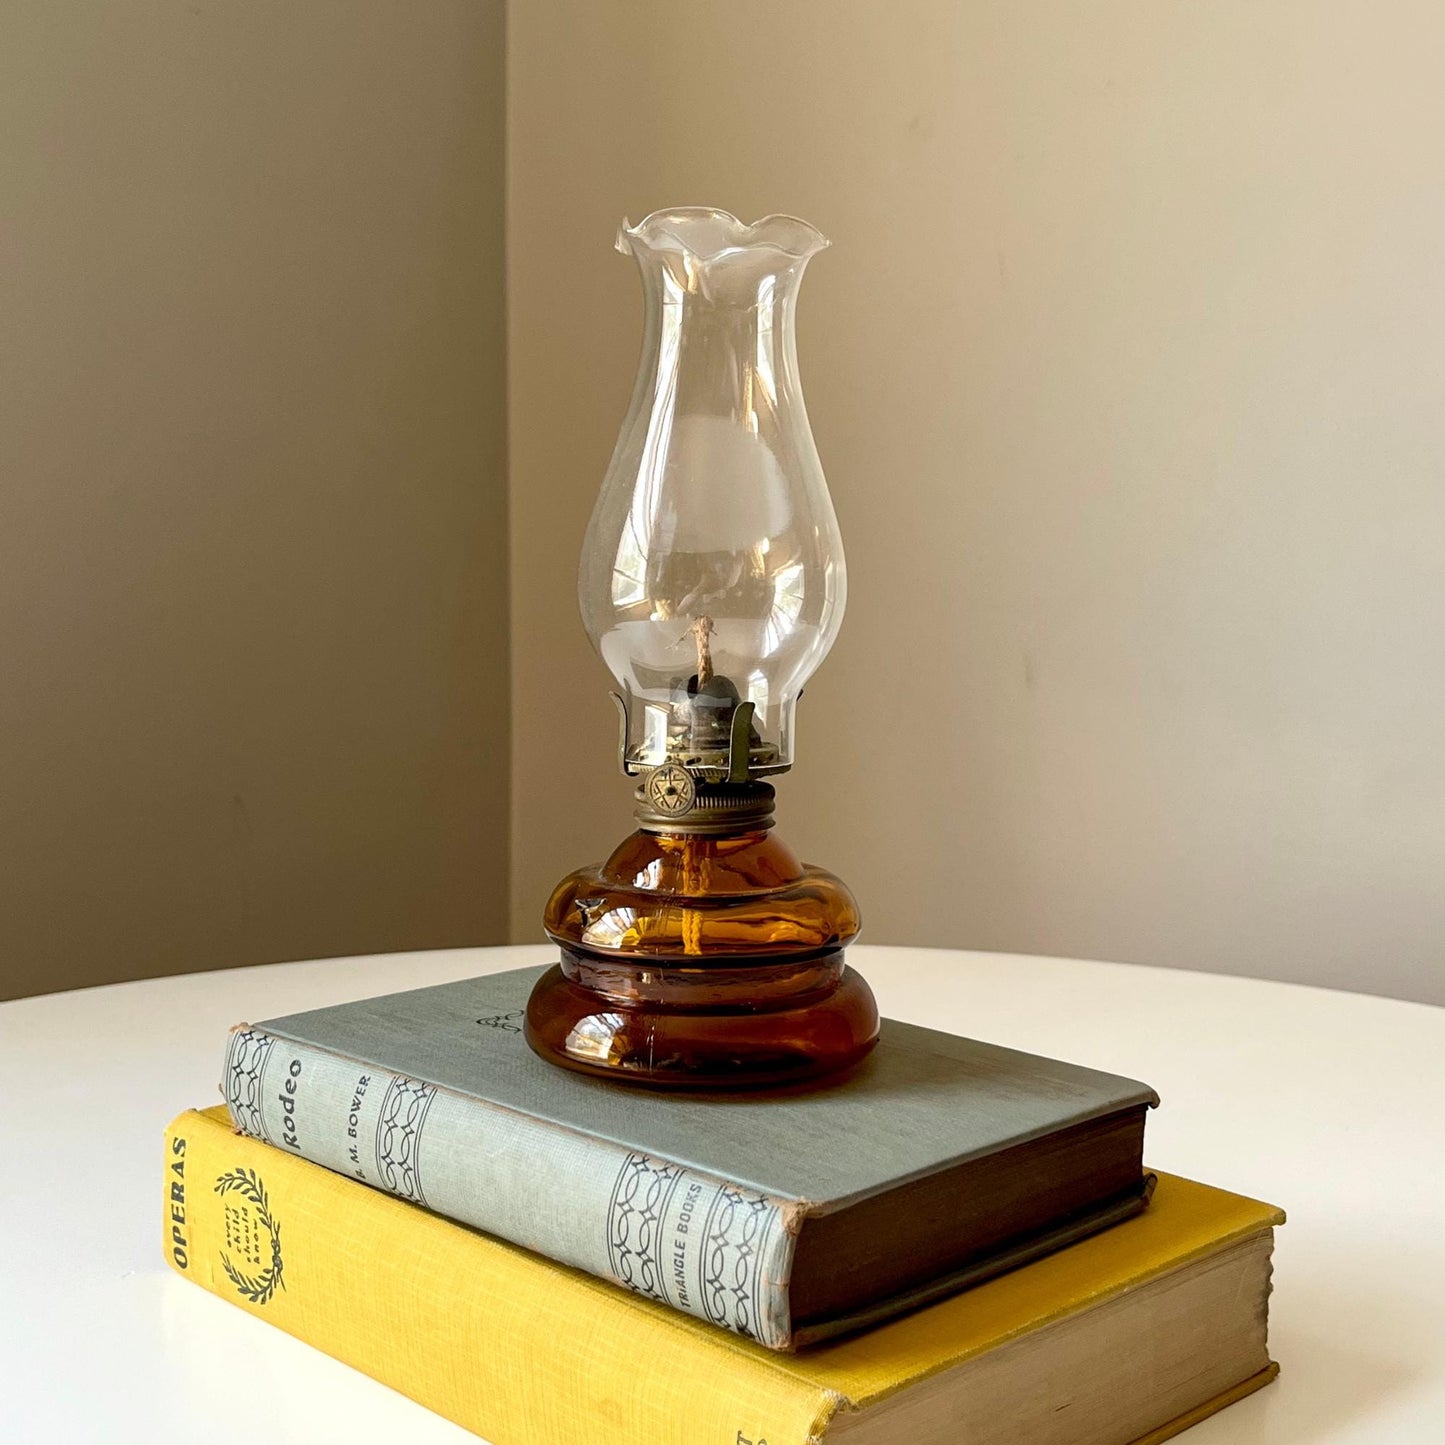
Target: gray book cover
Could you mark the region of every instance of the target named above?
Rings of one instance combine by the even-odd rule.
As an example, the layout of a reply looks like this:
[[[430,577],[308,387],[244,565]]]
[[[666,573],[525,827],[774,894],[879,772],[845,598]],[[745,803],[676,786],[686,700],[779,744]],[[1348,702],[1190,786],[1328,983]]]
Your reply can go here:
[[[863,1066],[836,1083],[764,1094],[667,1094],[613,1085],[551,1067],[532,1054],[520,1032],[526,1000],[541,968],[525,968],[282,1017],[232,1031],[222,1089],[239,1130],[780,1349],[797,1345],[786,1294],[797,1236],[805,1221],[961,1164],[1096,1119],[1158,1102],[1152,1090],[1137,1081],[887,1019],[877,1047]]]

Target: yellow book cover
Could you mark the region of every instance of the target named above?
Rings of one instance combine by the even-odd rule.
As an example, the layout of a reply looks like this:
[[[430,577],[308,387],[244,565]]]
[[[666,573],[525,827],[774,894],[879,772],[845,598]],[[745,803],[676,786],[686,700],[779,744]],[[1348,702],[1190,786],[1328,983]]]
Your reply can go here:
[[[1266,1235],[1284,1216],[1270,1205],[1164,1175],[1145,1214],[1009,1274],[862,1335],[785,1357],[655,1303],[462,1226],[233,1131],[224,1108],[182,1113],[168,1128],[165,1145],[164,1251],[173,1268],[196,1283],[499,1445],[569,1445],[586,1438],[622,1445],[802,1445],[847,1433],[849,1419],[943,1373],[1239,1243]],[[1272,1378],[1269,1366],[1133,1437],[1153,1444]]]

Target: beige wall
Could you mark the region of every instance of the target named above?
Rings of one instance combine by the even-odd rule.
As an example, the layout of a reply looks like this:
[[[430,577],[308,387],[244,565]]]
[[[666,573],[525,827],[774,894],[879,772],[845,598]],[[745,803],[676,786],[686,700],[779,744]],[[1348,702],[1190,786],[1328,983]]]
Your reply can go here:
[[[0,21],[0,810],[0,996],[120,978],[302,956],[500,939],[505,932],[507,745],[502,319],[503,27],[501,0],[111,3],[19,0]]]
[[[1445,14],[1429,3],[1035,4],[936,1],[559,4],[514,7],[510,35],[509,188],[514,750],[514,932],[530,939],[551,882],[626,831],[626,786],[613,776],[609,681],[580,632],[573,591],[577,549],[632,383],[640,323],[637,281],[609,246],[619,215],[684,202],[802,213],[835,238],[805,284],[799,339],[810,409],[850,553],[850,616],[800,711],[800,764],[781,790],[785,833],[856,886],[869,940],[1089,955],[1282,977],[1445,1001],[1445,208],[1445,106],[1439,81]]]

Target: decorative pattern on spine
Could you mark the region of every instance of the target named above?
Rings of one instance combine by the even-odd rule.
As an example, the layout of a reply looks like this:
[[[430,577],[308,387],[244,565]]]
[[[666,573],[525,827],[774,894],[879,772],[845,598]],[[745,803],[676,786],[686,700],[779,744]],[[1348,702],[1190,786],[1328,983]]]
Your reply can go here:
[[[270,1136],[266,1133],[261,1108],[261,1082],[268,1056],[276,1040],[268,1035],[251,1029],[238,1029],[230,1035],[223,1092],[235,1125],[243,1132],[270,1142]]]
[[[677,1165],[640,1154],[629,1154],[617,1176],[609,1205],[607,1237],[609,1265],[614,1279],[641,1294],[670,1303],[661,1279],[665,1268],[662,1225],[683,1172]]]
[[[768,1239],[779,1217],[766,1199],[722,1185],[711,1202],[705,1234],[703,1308],[709,1321],[754,1339],[762,1324],[764,1305],[762,1263],[767,1257]]]
[[[787,1225],[791,1205],[719,1178],[478,1099],[249,1027],[232,1033],[221,1090],[236,1129],[409,1201],[605,1279],[774,1349],[788,1349],[792,1335],[788,1291],[796,1235]]]
[[[403,1077],[394,1077],[388,1086],[384,1097],[377,1129],[376,1154],[381,1183],[384,1188],[410,1201],[426,1206],[428,1202],[421,1186],[419,1155],[421,1132],[428,1111],[438,1091],[433,1086]]]

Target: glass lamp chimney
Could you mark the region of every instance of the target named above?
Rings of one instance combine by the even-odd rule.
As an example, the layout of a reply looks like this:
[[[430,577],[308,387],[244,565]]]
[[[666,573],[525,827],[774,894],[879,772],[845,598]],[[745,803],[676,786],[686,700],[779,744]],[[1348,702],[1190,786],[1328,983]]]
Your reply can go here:
[[[682,208],[654,213],[635,227],[624,221],[616,245],[638,263],[646,302],[642,359],[629,408],[586,533],[579,576],[579,602],[585,628],[619,685],[625,716],[624,767],[637,774],[674,762],[703,780],[758,778],[787,769],[793,761],[795,703],[829,649],[843,617],[846,588],[842,541],[805,410],[794,341],[797,292],[809,259],[829,243],[814,227],[794,218],[774,215],[748,226],[719,209]]]

